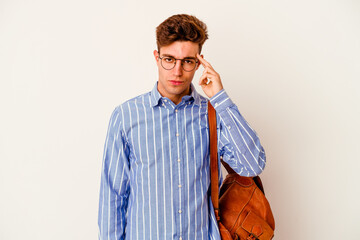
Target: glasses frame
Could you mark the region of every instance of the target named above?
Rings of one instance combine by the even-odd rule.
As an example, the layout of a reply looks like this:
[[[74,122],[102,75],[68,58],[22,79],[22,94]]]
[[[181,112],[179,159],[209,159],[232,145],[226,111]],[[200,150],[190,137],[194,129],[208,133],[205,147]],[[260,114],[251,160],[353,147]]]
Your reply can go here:
[[[171,56],[162,56],[164,57],[159,57],[161,65],[165,70],[172,70],[176,65],[176,61],[179,60],[181,61],[181,66],[183,70],[187,72],[191,72],[195,70],[199,62],[199,60],[195,59],[194,58],[195,62],[196,63],[193,69],[189,71],[184,69],[183,62],[185,60],[189,59],[189,58],[179,59],[177,59]],[[172,68],[168,69],[163,66],[162,59],[165,58],[171,58],[175,59],[175,60],[174,64]],[[190,58],[192,60],[193,60],[193,58]]]

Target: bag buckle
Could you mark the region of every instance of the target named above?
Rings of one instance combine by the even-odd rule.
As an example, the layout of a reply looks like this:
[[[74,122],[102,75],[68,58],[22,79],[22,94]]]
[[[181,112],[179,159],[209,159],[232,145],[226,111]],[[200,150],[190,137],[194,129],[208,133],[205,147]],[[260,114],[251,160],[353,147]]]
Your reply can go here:
[[[257,236],[252,233],[250,233],[246,240],[258,240]]]

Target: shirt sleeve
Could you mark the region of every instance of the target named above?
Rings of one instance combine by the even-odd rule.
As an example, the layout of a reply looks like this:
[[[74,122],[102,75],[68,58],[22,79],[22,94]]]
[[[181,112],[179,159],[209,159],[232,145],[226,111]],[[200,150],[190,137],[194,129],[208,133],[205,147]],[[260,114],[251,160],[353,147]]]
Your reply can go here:
[[[104,149],[101,177],[99,204],[98,220],[99,232],[99,240],[108,240],[125,239],[126,215],[128,202],[128,198],[130,190],[129,183],[129,148],[123,131],[122,114],[120,107],[117,107],[113,112],[111,116],[108,128]]]
[[[265,167],[266,159],[264,150],[256,133],[249,125],[240,113],[237,107],[228,96],[224,89],[223,89],[211,98],[210,101],[217,113],[218,131],[218,151],[221,158],[236,172],[240,175],[249,177],[259,175]]]

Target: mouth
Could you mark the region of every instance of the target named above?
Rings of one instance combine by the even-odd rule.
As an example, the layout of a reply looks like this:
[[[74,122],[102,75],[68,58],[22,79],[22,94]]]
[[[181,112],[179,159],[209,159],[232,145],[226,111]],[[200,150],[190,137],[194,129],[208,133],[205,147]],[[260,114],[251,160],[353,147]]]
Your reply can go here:
[[[183,84],[183,81],[171,80],[168,81],[173,85],[179,85]]]

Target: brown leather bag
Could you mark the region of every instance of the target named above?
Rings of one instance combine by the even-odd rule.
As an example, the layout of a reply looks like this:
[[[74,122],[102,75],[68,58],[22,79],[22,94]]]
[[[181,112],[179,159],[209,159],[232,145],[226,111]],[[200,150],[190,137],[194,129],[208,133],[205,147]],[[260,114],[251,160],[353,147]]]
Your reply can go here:
[[[219,194],[218,163],[217,140],[216,117],[215,110],[209,101],[208,108],[210,136],[210,158],[211,180],[211,197],[222,240],[268,240],[272,239],[274,235],[275,223],[273,215],[269,204],[264,194],[263,186],[259,177],[244,177],[237,174],[229,165],[222,161],[222,163],[229,173],[226,177],[220,189],[220,197]]]

